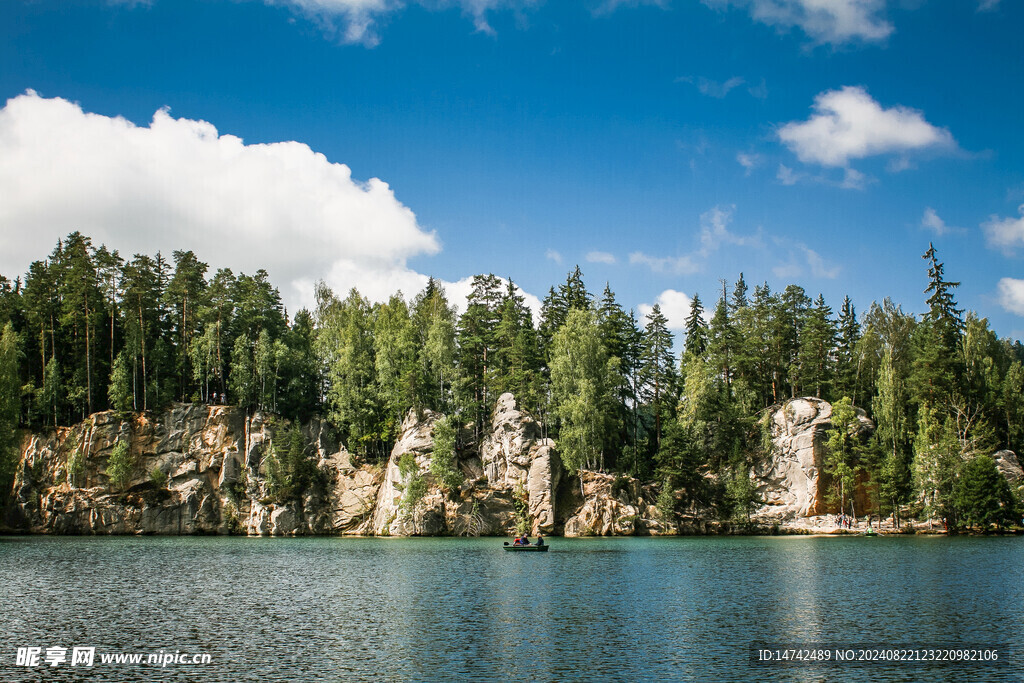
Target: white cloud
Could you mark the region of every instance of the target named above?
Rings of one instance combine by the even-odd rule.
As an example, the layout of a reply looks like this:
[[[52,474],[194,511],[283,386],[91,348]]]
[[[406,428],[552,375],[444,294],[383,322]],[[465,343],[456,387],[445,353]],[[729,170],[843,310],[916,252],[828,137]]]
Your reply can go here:
[[[629,257],[630,265],[645,265],[655,272],[677,274],[692,274],[700,271],[701,267],[691,256],[687,255],[676,257],[655,257],[639,252],[632,252]]]
[[[1024,316],[1024,280],[1011,278],[1006,277],[1000,280],[998,284],[999,300],[1002,307],[1009,312]]]
[[[545,258],[559,264],[563,263],[563,258],[561,254],[557,251],[553,249],[547,249],[545,254]]]
[[[662,314],[667,318],[667,325],[670,329],[679,330],[685,329],[685,322],[690,313],[691,299],[687,294],[673,289],[666,289],[657,297],[656,302],[660,307]],[[653,304],[642,303],[638,307],[642,323],[646,323],[646,316],[650,314],[653,309]]]
[[[590,263],[598,263],[612,265],[617,262],[616,257],[611,253],[600,251],[590,251],[585,256],[586,261]]]
[[[745,171],[744,175],[749,176],[755,167],[759,165],[761,159],[760,155],[753,153],[738,153],[736,159],[739,164],[744,167]]]
[[[838,187],[842,189],[863,189],[868,184],[875,180],[852,168],[844,168],[842,179],[831,178],[824,174],[813,175],[795,171],[790,167],[780,164],[775,178],[783,185],[790,186],[800,183],[817,184]]]
[[[845,167],[850,160],[891,153],[903,153],[931,148],[951,148],[957,145],[948,130],[938,128],[928,123],[919,111],[900,106],[884,109],[861,87],[847,86],[839,90],[828,91],[818,95],[813,106],[815,113],[807,121],[787,123],[778,130],[779,139],[804,162],[833,167]]]
[[[594,14],[600,15],[613,12],[621,7],[655,6],[664,9],[668,7],[669,0],[605,0],[594,10]]]
[[[762,245],[760,233],[749,236],[739,236],[728,230],[735,209],[735,205],[725,206],[719,205],[703,213],[700,218],[701,224],[701,256],[705,257],[712,252],[717,250],[722,244],[757,247]]]
[[[443,282],[444,289],[450,304],[455,306],[460,314],[465,311],[468,297],[473,289],[472,281],[474,276],[468,276],[455,282]],[[516,284],[515,291],[523,297],[525,305],[532,311],[534,323],[539,322],[542,306],[542,302],[538,297],[523,290]],[[507,278],[497,277],[507,287]]]
[[[942,236],[954,232],[963,232],[960,228],[947,225],[932,207],[926,207],[921,220],[921,227],[929,230],[933,232],[938,236]]]
[[[885,0],[704,0],[705,4],[712,7],[727,7],[733,5],[746,8],[755,21],[783,29],[798,27],[817,43],[843,44],[853,42],[877,42],[885,40],[894,30],[892,25],[884,18]]]
[[[869,181],[869,178],[862,173],[852,168],[845,168],[844,173],[843,180],[839,182],[838,187],[845,189],[863,189]]]
[[[1024,247],[1024,204],[1017,208],[1021,216],[1017,218],[1008,217],[1002,218],[996,215],[991,215],[988,221],[984,222],[981,226],[986,235],[987,240],[990,245],[1000,249],[1007,253],[1013,253],[1014,248]]]
[[[757,247],[763,246],[760,229],[756,234],[748,236],[740,236],[729,231],[728,227],[731,222],[735,206],[729,206],[716,206],[702,214],[700,218],[700,248],[691,254],[675,257],[657,257],[638,252],[631,253],[629,259],[631,265],[647,265],[653,272],[679,274],[691,274],[701,271],[702,261],[724,244],[740,246]]]
[[[702,95],[718,99],[724,98],[734,89],[745,84],[746,80],[739,76],[732,77],[723,82],[720,82],[703,77],[684,76],[675,79],[677,82],[693,83]],[[753,97],[762,98],[767,93],[763,83],[759,86],[747,89]]]
[[[173,118],[166,110],[156,112],[148,128],[124,120],[90,113],[63,99],[45,99],[32,92],[10,99],[0,111],[0,219],[5,234],[0,239],[0,271],[12,277],[26,271],[30,262],[49,253],[59,238],[76,230],[126,255],[190,249],[213,269],[226,267],[250,273],[265,267],[291,311],[312,304],[313,281],[323,279],[341,296],[354,286],[372,300],[383,300],[399,289],[409,298],[424,286],[428,277],[407,267],[409,258],[440,252],[438,236],[419,225],[413,212],[398,200],[387,183],[375,178],[364,182],[353,179],[348,165],[332,162],[300,142],[247,144],[203,121]]]
[[[809,269],[812,275],[817,278],[834,279],[839,275],[841,268],[826,262],[824,258],[814,250],[799,242],[794,242],[784,238],[774,238],[775,244],[789,250],[787,261],[772,268],[772,272],[779,278],[796,278],[803,274],[805,266]]]
[[[776,177],[783,185],[790,186],[795,185],[801,179],[802,175],[797,173],[792,169],[780,163]]]
[[[797,246],[803,251],[807,263],[815,277],[830,279],[835,279],[838,275],[841,267],[828,265],[820,255],[815,251],[801,244]]]
[[[999,4],[1000,4],[1000,0],[979,0],[978,5],[978,11],[981,12],[985,11],[989,11],[997,9]]]
[[[443,9],[454,6],[460,8],[464,14],[471,18],[477,31],[489,34],[495,33],[486,18],[491,10],[505,9],[522,9],[536,4],[539,0],[264,0],[265,4],[274,5],[285,4],[297,10],[304,15],[320,23],[326,30],[339,33],[345,42],[373,46],[379,43],[378,27],[381,21],[404,8],[408,4],[416,4],[429,9]]]

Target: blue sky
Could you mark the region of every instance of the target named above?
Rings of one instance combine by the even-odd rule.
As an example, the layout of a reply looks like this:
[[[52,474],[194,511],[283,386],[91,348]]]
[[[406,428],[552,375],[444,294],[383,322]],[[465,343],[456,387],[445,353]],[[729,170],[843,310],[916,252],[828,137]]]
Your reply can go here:
[[[0,272],[12,278],[74,228],[127,253],[190,248],[213,267],[267,268],[291,308],[311,302],[311,283],[321,277],[341,291],[355,285],[375,299],[399,287],[411,296],[429,274],[445,280],[457,295],[473,273],[494,271],[540,298],[578,262],[595,293],[608,281],[624,306],[641,309],[660,300],[677,326],[694,291],[712,307],[722,279],[802,285],[812,297],[820,291],[835,309],[848,293],[860,312],[887,295],[917,314],[922,311],[927,268],[920,257],[933,240],[964,307],[987,317],[1000,336],[1024,337],[1024,138],[1020,124],[1024,101],[1024,3],[987,0],[837,0],[822,11],[813,0],[577,0],[345,0],[78,2],[37,1],[0,3],[0,7]]]

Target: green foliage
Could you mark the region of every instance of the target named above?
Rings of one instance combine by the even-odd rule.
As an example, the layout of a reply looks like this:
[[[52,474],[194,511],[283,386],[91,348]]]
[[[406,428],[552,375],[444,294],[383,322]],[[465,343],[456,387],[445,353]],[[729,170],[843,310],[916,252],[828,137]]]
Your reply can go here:
[[[429,487],[425,478],[420,474],[419,467],[414,454],[406,452],[400,457],[398,463],[400,476],[403,482],[404,491],[400,505],[401,509],[406,516],[411,515],[428,491]]]
[[[517,535],[524,535],[530,532],[531,528],[531,523],[529,511],[529,503],[528,494],[521,480],[516,483],[512,493],[512,500],[515,524],[515,530]]]
[[[852,500],[857,473],[860,469],[859,457],[860,451],[856,435],[859,423],[859,418],[849,397],[844,397],[832,405],[831,427],[826,431],[826,454],[823,465],[823,472],[831,478],[829,501],[839,506],[839,510],[845,513],[852,508],[847,504]]]
[[[562,422],[557,442],[562,461],[572,474],[584,468],[594,468],[601,464],[613,396],[613,389],[617,368],[616,359],[609,359],[598,334],[595,316],[591,310],[571,309],[565,324],[555,335],[552,341],[551,364],[552,413]]]
[[[72,448],[69,453],[67,463],[67,483],[73,487],[79,483],[80,475],[84,472],[85,466],[85,454],[78,448]]]
[[[430,409],[450,415],[451,425],[474,425],[471,441],[479,444],[498,396],[507,390],[543,424],[541,435],[555,438],[568,469],[594,468],[670,480],[681,505],[732,512],[748,485],[736,473],[749,468],[758,451],[765,451],[769,409],[795,396],[814,395],[838,405],[846,395],[878,424],[870,444],[840,443],[828,464],[841,506],[860,466],[869,477],[874,511],[899,518],[920,512],[955,525],[961,517],[983,524],[965,500],[969,462],[1000,448],[1024,451],[1024,345],[995,335],[983,317],[961,311],[934,247],[927,249],[926,314],[917,320],[888,299],[870,305],[860,318],[847,296],[835,314],[820,294],[813,302],[797,284],[774,293],[766,283],[749,287],[742,273],[731,290],[725,282],[709,326],[700,297],[694,295],[685,323],[686,353],[679,367],[665,315],[655,306],[641,326],[634,311],[624,311],[608,283],[595,301],[578,267],[548,291],[537,322],[516,285],[492,274],[476,276],[461,318],[435,279],[409,302],[400,292],[375,305],[354,289],[342,300],[321,283],[316,286],[316,312],[298,311],[290,323],[266,271],[248,274],[222,269],[211,275],[191,251],[175,251],[169,263],[160,253],[127,258],[74,232],[29,267],[20,283],[0,279],[0,496],[9,494],[19,427],[39,428],[73,424],[92,410],[147,410],[181,398],[231,403],[304,420],[321,413],[337,428],[341,440],[355,456],[383,462],[409,409]],[[275,496],[292,499],[320,480],[315,465],[285,431],[265,463]],[[446,464],[450,434],[436,435],[441,455],[433,458],[434,478],[444,487],[457,487],[455,455],[466,432],[455,428],[451,464]],[[68,478],[75,484],[85,465],[74,452],[68,460]]]
[[[242,524],[238,508],[232,501],[228,501],[224,506],[223,511],[223,517],[225,524],[226,530],[229,535],[236,535],[244,533],[244,528]]]
[[[268,498],[271,502],[282,503],[300,499],[311,487],[324,485],[323,474],[317,467],[315,463],[305,452],[305,443],[300,427],[293,423],[289,428],[280,432],[280,437],[266,453],[263,463],[265,469],[266,483]],[[285,448],[278,448],[277,441],[288,444]],[[243,496],[247,481],[242,484]]]
[[[165,488],[168,480],[168,474],[155,465],[150,474],[150,481],[157,489],[161,489]]]
[[[1002,527],[1015,523],[1019,518],[1019,503],[1015,498],[1006,479],[997,468],[993,459],[985,455],[980,455],[966,462],[962,466],[953,491],[953,500],[959,522],[968,527],[977,527],[984,531],[992,525]]]
[[[660,490],[655,504],[663,524],[668,525],[672,525],[674,521],[677,507],[677,501],[675,493],[670,480],[666,478],[662,482]]]
[[[433,423],[433,450],[430,465],[430,470],[436,481],[446,490],[457,490],[463,482],[464,477],[458,466],[455,449],[456,441],[456,428],[452,425],[450,417],[446,416]]]
[[[116,356],[110,375],[110,380],[108,388],[108,399],[110,407],[114,410],[125,412],[133,409],[133,397],[131,385],[131,371],[126,354],[123,351]]]
[[[130,480],[137,461],[131,451],[128,441],[119,441],[114,445],[106,466],[106,473],[112,487],[117,490],[123,490]]]
[[[749,469],[745,466],[733,467],[730,475],[726,479],[725,503],[732,520],[741,524],[749,524],[751,520],[751,515],[756,505],[759,501],[755,485],[749,474]]]
[[[0,506],[6,502],[13,483],[15,469],[20,454],[19,450],[17,429],[20,417],[21,387],[19,377],[19,372],[22,356],[20,335],[15,331],[11,322],[7,322],[0,333]]]

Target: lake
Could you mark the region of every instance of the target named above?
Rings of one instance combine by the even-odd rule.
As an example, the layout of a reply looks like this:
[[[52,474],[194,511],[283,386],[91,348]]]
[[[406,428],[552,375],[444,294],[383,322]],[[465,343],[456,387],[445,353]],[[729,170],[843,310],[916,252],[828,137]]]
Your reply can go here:
[[[864,537],[732,537],[551,539],[548,553],[505,553],[500,539],[458,539],[158,537],[0,537],[0,680],[88,680],[311,681],[315,680],[666,681],[861,680],[1024,680],[1024,538]],[[753,654],[762,649],[813,648],[821,654],[864,648],[998,648],[998,662],[756,662]],[[173,661],[165,665],[99,661],[119,653],[172,659],[206,654],[210,662]],[[93,647],[94,665],[71,664],[74,647]],[[39,647],[37,666],[27,666],[31,652],[18,648]]]

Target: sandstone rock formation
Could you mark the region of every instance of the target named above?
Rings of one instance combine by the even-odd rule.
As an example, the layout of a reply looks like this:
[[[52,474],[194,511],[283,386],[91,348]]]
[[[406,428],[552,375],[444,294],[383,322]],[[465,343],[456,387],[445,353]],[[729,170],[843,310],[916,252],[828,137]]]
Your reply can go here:
[[[532,525],[531,534],[551,534],[556,528],[556,496],[562,477],[562,463],[554,449],[554,440],[542,437],[541,425],[530,416],[517,409],[514,396],[510,393],[500,395],[492,415],[491,428],[481,444],[480,453],[484,474],[490,487],[526,496]]]
[[[993,455],[993,459],[997,467],[1009,483],[1012,489],[1019,492],[1024,490],[1024,471],[1017,456],[1013,451],[1007,450],[1002,450],[997,452]]]
[[[768,417],[773,447],[770,456],[754,468],[753,475],[759,497],[764,504],[756,516],[763,521],[785,521],[834,511],[826,502],[828,481],[822,474],[825,453],[824,444],[826,431],[831,428],[832,407],[828,402],[815,398],[797,398],[772,411]],[[860,436],[866,436],[874,430],[874,424],[861,409],[857,409],[860,425]],[[864,509],[863,491],[858,489],[860,500],[854,499],[858,509]]]
[[[651,488],[642,486],[638,480],[628,477],[618,477],[602,473],[586,471],[581,473],[584,493],[581,500],[578,484],[575,491],[574,512],[565,522],[563,536],[646,535],[667,533],[670,529],[661,522],[659,513],[654,504],[656,495]]]
[[[302,428],[305,449],[324,473],[328,486],[307,492],[300,500],[278,503],[267,499],[266,467],[278,427],[259,412],[249,417],[234,407],[175,404],[163,414],[142,413],[124,417],[112,411],[97,413],[75,426],[26,437],[6,517],[9,527],[39,533],[107,534],[138,533],[148,534],[247,533],[258,535],[285,535],[355,531],[367,513],[358,501],[375,497],[380,478],[370,467],[353,467],[347,453],[333,442],[325,425],[316,419]],[[123,490],[114,490],[105,471],[114,445],[126,441],[134,465]]]
[[[439,486],[430,470],[434,447],[433,427],[441,415],[428,411],[407,414],[387,464],[360,464],[333,438],[327,425],[316,419],[301,427],[302,456],[315,465],[316,479],[296,496],[272,492],[268,473],[290,448],[288,422],[259,412],[250,416],[236,407],[176,404],[162,413],[120,414],[111,411],[98,413],[75,426],[25,437],[11,501],[1,519],[10,528],[35,533],[86,534],[238,534],[279,536],[317,534],[434,535],[509,535],[524,523],[530,535],[564,533],[571,535],[644,534],[664,532],[653,504],[655,493],[635,480],[585,471],[570,477],[564,471],[552,440],[544,438],[542,425],[518,407],[511,393],[500,396],[479,447],[464,430],[456,460],[464,482],[452,491]],[[133,464],[126,484],[112,487],[106,470],[116,443],[127,443]],[[415,479],[416,500],[408,499]]]

